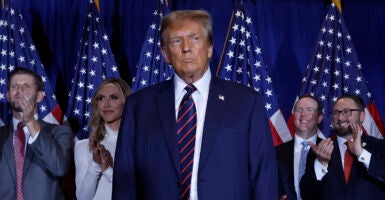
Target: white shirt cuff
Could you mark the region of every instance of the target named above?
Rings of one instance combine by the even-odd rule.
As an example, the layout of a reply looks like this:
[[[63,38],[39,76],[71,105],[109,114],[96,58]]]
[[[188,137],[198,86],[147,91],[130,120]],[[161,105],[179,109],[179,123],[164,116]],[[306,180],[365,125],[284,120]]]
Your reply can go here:
[[[371,157],[371,153],[364,149],[361,154],[358,158],[358,161],[362,163],[363,163],[367,170],[368,168],[370,163]]]
[[[314,168],[316,177],[318,181],[322,180],[322,179],[326,174],[328,172],[327,167],[329,166],[326,166],[326,167],[321,164],[318,160],[317,158],[314,163]]]
[[[112,183],[113,171],[112,167],[110,166],[101,174],[106,177],[107,180],[111,183]]]

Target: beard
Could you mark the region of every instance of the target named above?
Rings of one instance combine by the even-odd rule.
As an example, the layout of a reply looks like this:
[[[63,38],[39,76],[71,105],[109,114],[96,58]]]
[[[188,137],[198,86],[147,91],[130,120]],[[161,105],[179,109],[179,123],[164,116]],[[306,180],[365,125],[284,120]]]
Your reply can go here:
[[[334,123],[333,128],[333,132],[337,134],[338,136],[342,137],[353,134],[353,130],[351,126],[350,125],[346,127],[342,126],[341,124],[345,123],[349,123],[349,120],[348,122],[344,121],[339,121],[336,123]],[[355,123],[359,123],[361,124],[359,120],[357,120],[353,119],[352,122]]]
[[[337,133],[338,136],[343,137],[349,135],[351,135],[353,132],[351,126],[345,127],[341,127],[340,125],[337,127],[334,126],[333,128],[333,132],[336,133]]]
[[[20,112],[22,112],[23,111],[20,105],[18,104],[14,101],[10,102],[11,107],[13,111]]]

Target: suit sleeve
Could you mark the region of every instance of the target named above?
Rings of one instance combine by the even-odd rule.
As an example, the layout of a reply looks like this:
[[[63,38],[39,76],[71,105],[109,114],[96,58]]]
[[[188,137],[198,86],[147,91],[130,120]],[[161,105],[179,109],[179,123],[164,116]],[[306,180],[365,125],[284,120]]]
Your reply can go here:
[[[316,176],[315,169],[315,165],[314,167],[316,157],[315,153],[312,151],[310,151],[307,158],[305,174],[302,177],[299,184],[302,199],[307,200],[305,199],[310,199],[314,200],[319,199],[321,190],[323,185],[325,184],[326,177],[329,175],[327,174],[319,181]]]
[[[115,158],[113,178],[112,199],[117,200],[123,199],[128,200],[136,200],[136,180],[135,176],[134,153],[135,136],[134,138],[135,128],[135,120],[133,112],[132,107],[129,102],[126,101],[124,110],[122,115],[115,154]]]
[[[64,175],[68,171],[71,157],[70,156],[71,151],[73,144],[73,136],[72,132],[69,127],[50,124],[44,125],[40,131],[39,136],[36,141],[29,145],[34,153],[38,156],[47,170],[54,175],[59,177]]]
[[[88,147],[89,141],[90,140],[87,139],[78,141],[75,145],[74,155],[76,171],[75,184],[76,182],[76,195],[77,199],[82,200],[92,199],[95,195],[97,187],[98,182],[100,179],[101,169],[99,165],[95,163],[92,159],[92,154]]]
[[[368,148],[367,150],[371,153],[371,157],[368,170],[368,174],[377,180],[385,184],[385,141],[373,138],[370,138],[374,141],[369,144],[369,140],[368,143]]]
[[[260,96],[256,96],[252,111],[252,115],[250,123],[249,140],[249,177],[252,189],[251,195],[253,199],[278,199],[278,181],[276,156],[269,125],[268,120],[266,116],[264,107]]]

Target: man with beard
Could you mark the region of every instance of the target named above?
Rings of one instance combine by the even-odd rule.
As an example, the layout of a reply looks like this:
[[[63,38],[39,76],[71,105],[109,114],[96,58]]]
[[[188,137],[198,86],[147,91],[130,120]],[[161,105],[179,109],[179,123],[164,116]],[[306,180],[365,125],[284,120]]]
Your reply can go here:
[[[363,101],[360,97],[352,95],[346,95],[337,99],[334,105],[332,113],[333,123],[333,131],[337,134],[333,140],[329,138],[320,142],[317,146],[311,143],[311,149],[316,153],[316,158],[309,162],[306,168],[306,172],[302,178],[300,184],[301,194],[303,199],[321,199],[336,200],[349,199],[353,200],[364,199],[383,199],[385,196],[385,144],[384,140],[375,138],[364,133],[361,127],[365,117],[365,110]]]
[[[42,101],[44,97],[43,82],[40,76],[33,71],[23,68],[16,68],[10,73],[8,78],[9,82],[6,96],[12,110],[13,117],[9,124],[0,128],[0,197],[2,200],[53,199],[64,199],[60,186],[60,177],[66,173],[69,167],[73,135],[69,127],[62,126],[45,122],[38,118],[37,111],[38,103]]]

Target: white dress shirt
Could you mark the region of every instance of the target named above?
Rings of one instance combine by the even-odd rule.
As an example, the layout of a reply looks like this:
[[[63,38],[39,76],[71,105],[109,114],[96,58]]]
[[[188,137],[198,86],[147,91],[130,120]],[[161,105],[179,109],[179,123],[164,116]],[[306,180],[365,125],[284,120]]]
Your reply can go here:
[[[202,78],[192,84],[198,89],[192,94],[192,97],[196,106],[197,118],[197,123],[196,134],[194,155],[192,175],[191,179],[190,200],[198,200],[197,182],[199,161],[200,157],[201,148],[203,131],[204,122],[206,111],[208,97],[209,91],[209,87],[211,79],[211,72],[209,68],[204,74]],[[175,74],[174,81],[175,89],[174,87],[175,95],[175,107],[176,119],[178,112],[179,106],[181,102],[186,91],[184,89],[187,85],[182,79]]]
[[[299,174],[299,164],[302,150],[303,146],[301,143],[306,140],[304,139],[295,134],[294,143],[294,169],[294,182],[295,190],[298,197],[299,195],[299,182],[298,178]],[[314,144],[316,144],[317,136],[317,134],[316,134],[305,141],[309,141],[313,143]],[[310,149],[310,145],[306,147]]]
[[[28,128],[24,125],[23,130],[25,134],[25,138],[28,144],[31,144],[36,141],[39,135],[40,131],[38,131],[34,137],[31,137],[31,133],[30,135]],[[20,121],[18,119],[14,118],[12,118],[12,122],[14,127],[13,133],[15,134],[16,132],[17,126]],[[34,116],[35,120],[38,120],[38,116],[36,113]],[[25,145],[24,149],[26,150],[27,145]]]
[[[326,174],[328,171],[328,166],[323,166],[316,158],[314,165],[315,172],[317,179],[318,180],[322,180],[322,179]],[[344,159],[345,151],[347,150],[347,146],[345,145],[346,139],[342,137],[338,136],[337,137],[338,147],[340,151],[341,161],[342,167],[344,167]],[[364,149],[363,150],[363,151],[359,157],[358,156],[358,161],[363,163],[366,168],[367,169],[368,169],[370,162],[371,157],[371,153]],[[362,131],[361,134],[362,136]]]

